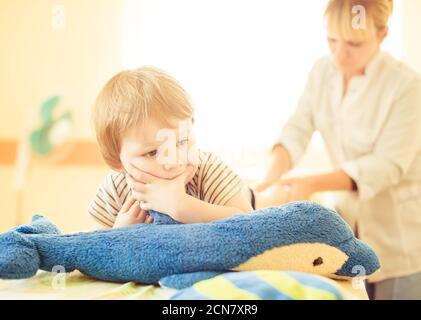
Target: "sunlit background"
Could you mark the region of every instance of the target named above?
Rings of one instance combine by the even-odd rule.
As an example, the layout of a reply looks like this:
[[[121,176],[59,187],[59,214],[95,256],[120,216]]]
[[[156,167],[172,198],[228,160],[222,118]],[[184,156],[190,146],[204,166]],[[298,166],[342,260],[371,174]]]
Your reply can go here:
[[[223,0],[0,0],[0,231],[27,220],[36,212],[50,216],[65,232],[89,228],[89,221],[85,209],[107,170],[98,154],[89,120],[94,99],[103,84],[114,74],[124,68],[153,65],[166,70],[179,80],[191,95],[196,109],[195,129],[200,147],[217,153],[245,179],[258,179],[263,173],[268,149],[279,133],[282,126],[293,110],[304,86],[308,72],[316,59],[328,53],[323,17],[326,0]],[[389,37],[383,48],[421,72],[421,45],[419,40],[421,0],[395,0],[396,4]],[[310,170],[324,170],[326,166],[322,143],[316,133],[304,161]],[[47,135],[52,147],[42,155],[42,145],[31,145],[30,135],[67,112],[70,116],[69,121],[56,122]],[[40,105],[54,96],[60,97],[50,119],[40,111]]]
[[[274,141],[282,125],[293,110],[304,86],[308,72],[316,59],[328,53],[323,14],[325,1],[298,0],[288,2],[276,0],[257,1],[253,0],[222,0],[208,1],[180,0],[176,1],[166,0],[148,1],[126,0],[122,63],[124,67],[132,68],[144,64],[160,66],[176,76],[190,92],[196,105],[197,115],[196,133],[203,147],[214,150],[244,174],[257,176],[266,155],[266,148]],[[384,47],[400,59],[402,55],[401,18],[401,2],[397,1],[391,34]]]

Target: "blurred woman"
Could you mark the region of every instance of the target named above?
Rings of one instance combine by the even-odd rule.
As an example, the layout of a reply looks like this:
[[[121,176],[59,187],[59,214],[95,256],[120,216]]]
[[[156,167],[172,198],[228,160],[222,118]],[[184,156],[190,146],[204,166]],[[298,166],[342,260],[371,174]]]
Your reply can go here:
[[[256,188],[256,207],[262,207],[289,201],[309,199],[311,193],[323,191],[345,191],[336,208],[354,229],[358,237],[372,246],[379,256],[383,268],[371,278],[367,288],[371,299],[421,299],[421,78],[416,72],[380,49],[382,43],[388,33],[388,21],[393,9],[393,0],[330,0],[326,8],[327,36],[331,55],[318,60],[311,71],[304,92],[294,113],[286,123],[278,140],[272,150],[271,163],[264,179]],[[327,174],[282,180],[281,176],[293,168],[301,158],[315,129],[319,131],[324,141],[335,170]],[[260,197],[261,193],[270,189],[272,195],[269,199]]]

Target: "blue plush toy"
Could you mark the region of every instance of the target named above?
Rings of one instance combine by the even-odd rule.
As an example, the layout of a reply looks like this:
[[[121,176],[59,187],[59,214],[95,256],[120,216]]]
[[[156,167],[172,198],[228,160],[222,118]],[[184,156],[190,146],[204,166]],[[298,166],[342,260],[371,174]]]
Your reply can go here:
[[[65,235],[60,235],[58,229],[42,216],[34,216],[31,224],[21,226],[0,235],[0,279],[18,279],[32,277],[39,269],[50,271],[56,266],[63,266],[67,272],[77,269],[85,274],[101,280],[120,282],[132,281],[148,284],[156,283],[177,289],[187,287],[201,280],[208,279],[228,271],[271,270],[289,270],[317,274],[335,278],[348,278],[362,275],[367,276],[375,272],[380,266],[376,255],[368,245],[355,238],[351,230],[339,215],[331,210],[311,202],[295,202],[283,206],[259,210],[249,214],[239,215],[222,220],[204,224],[178,224],[167,215],[151,212],[155,220],[155,224],[141,224],[124,228]]]

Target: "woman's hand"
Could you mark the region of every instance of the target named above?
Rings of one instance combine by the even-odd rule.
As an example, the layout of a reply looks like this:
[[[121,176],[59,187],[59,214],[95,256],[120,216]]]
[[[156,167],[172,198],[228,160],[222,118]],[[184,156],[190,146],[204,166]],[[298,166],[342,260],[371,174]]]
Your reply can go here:
[[[346,190],[347,191],[353,191],[353,180],[342,169],[334,172],[320,175],[281,180],[278,184],[283,187],[289,189],[289,195],[287,200],[288,202],[292,201],[309,200],[312,194],[317,192],[334,191]]]
[[[291,161],[289,153],[285,147],[279,144],[273,147],[270,159],[270,163],[268,171],[265,178],[254,188],[258,192],[264,191],[270,187],[278,181],[282,174],[288,171],[291,167]]]
[[[258,183],[254,189],[255,191],[259,192],[263,192],[267,190],[271,187],[280,184],[281,178],[279,173],[278,175],[278,172],[269,171],[265,178],[259,183]]]
[[[287,202],[296,201],[309,200],[313,193],[317,192],[314,181],[313,177],[304,177],[300,178],[294,178],[282,180],[277,183],[288,191],[288,195]]]
[[[192,176],[194,170],[193,166],[189,165],[184,173],[175,178],[170,180],[158,178],[142,171],[133,166],[131,171],[126,175],[126,179],[129,186],[135,199],[140,202],[140,208],[146,211],[152,210],[170,215],[174,219],[179,221],[180,208],[183,207],[183,202],[187,196],[185,188],[186,183]]]
[[[149,224],[153,222],[153,218],[144,210],[140,209],[140,204],[133,196],[129,196],[122,208],[118,214],[115,222],[112,228],[119,228],[124,227],[135,224],[139,224],[144,223]]]
[[[257,184],[254,190],[258,192],[262,192],[266,190],[276,182],[280,178],[277,176],[273,176],[271,177],[266,177],[264,180]]]

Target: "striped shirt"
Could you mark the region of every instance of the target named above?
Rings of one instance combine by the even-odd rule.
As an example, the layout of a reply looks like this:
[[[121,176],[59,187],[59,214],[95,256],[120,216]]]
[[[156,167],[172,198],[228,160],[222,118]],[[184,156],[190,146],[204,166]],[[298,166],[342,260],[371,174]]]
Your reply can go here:
[[[209,152],[200,151],[200,159],[197,170],[194,176],[186,186],[186,193],[196,198],[209,203],[217,205],[224,205],[235,195],[242,190],[244,184],[240,177],[236,174],[214,154]],[[95,195],[88,208],[88,212],[95,220],[103,225],[110,227],[114,225],[117,216],[126,200],[131,194],[131,190],[126,182],[125,175],[119,172],[111,171],[99,187]]]

